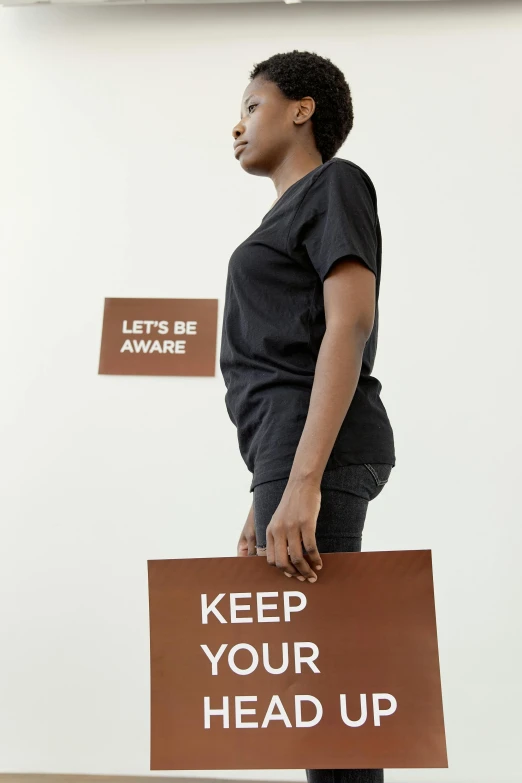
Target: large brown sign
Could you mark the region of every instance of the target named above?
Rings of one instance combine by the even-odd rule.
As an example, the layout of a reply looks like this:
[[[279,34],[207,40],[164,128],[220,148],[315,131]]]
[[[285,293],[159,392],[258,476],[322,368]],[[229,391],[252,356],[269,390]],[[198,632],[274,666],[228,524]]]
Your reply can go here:
[[[215,376],[217,322],[217,299],[141,299],[107,298],[105,303],[99,369],[99,374],[134,375],[156,375]]]
[[[148,561],[151,667],[151,770],[227,769],[447,767],[431,558],[431,550],[321,554],[323,567],[315,584],[288,579],[259,556]]]

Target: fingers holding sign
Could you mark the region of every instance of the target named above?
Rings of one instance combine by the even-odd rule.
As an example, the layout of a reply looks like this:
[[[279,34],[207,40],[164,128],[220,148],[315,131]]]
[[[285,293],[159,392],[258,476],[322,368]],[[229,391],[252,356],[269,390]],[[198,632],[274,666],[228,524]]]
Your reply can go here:
[[[322,567],[322,560],[316,544],[315,531],[321,503],[321,492],[318,486],[296,481],[287,483],[283,496],[266,530],[266,555],[268,564],[276,567],[288,576],[294,576],[300,581],[317,582],[317,573]]]

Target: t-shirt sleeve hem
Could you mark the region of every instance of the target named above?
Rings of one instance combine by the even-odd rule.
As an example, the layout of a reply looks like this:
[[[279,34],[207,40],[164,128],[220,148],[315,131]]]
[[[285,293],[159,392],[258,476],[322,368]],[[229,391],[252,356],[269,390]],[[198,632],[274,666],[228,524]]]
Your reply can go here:
[[[370,263],[366,257],[349,251],[345,252],[334,252],[330,257],[320,268],[316,270],[321,281],[323,283],[332,269],[339,261],[346,260],[355,260],[361,263],[373,273],[375,277],[377,277],[376,272],[375,265]]]

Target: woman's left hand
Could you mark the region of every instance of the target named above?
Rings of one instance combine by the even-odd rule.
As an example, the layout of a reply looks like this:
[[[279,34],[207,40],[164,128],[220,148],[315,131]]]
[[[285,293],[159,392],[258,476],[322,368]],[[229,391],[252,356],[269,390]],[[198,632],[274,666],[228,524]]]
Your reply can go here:
[[[312,566],[318,571],[322,568],[322,562],[316,543],[315,532],[321,501],[320,487],[316,482],[289,479],[280,502],[266,530],[266,553],[268,564],[277,567],[288,576],[294,576],[301,581],[307,580],[314,583],[318,577]]]

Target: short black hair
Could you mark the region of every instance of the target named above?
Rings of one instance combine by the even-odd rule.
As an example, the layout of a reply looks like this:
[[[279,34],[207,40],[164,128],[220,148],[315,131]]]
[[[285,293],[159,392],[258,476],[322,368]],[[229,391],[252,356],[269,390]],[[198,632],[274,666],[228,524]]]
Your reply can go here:
[[[312,52],[294,50],[290,52],[276,54],[265,60],[256,64],[249,75],[250,80],[259,77],[274,82],[288,99],[295,100],[308,96],[314,97],[316,108],[311,119],[316,145],[324,163],[332,158],[344,142],[353,126],[353,109],[350,88],[341,70],[328,59]]]

